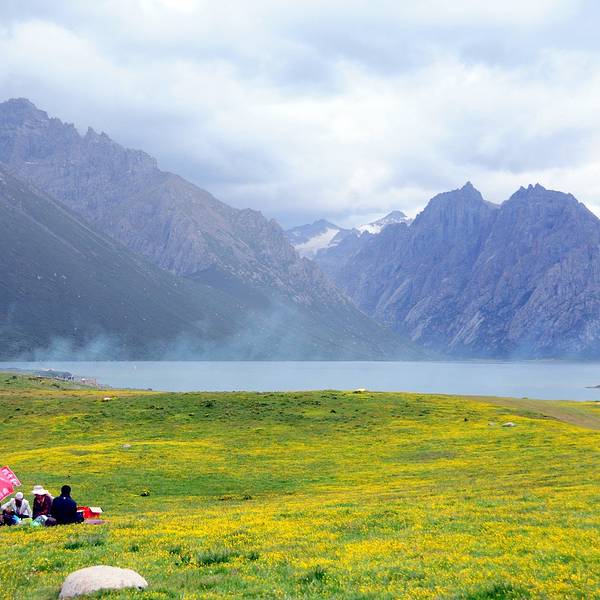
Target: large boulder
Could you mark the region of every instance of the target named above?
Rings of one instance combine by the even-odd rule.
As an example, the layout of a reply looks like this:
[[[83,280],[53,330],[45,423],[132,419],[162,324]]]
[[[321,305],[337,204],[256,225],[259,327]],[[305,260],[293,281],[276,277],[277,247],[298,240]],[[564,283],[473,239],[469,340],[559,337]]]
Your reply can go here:
[[[92,566],[71,573],[66,579],[63,584],[59,598],[73,598],[81,595],[93,593],[102,590],[115,590],[129,588],[143,589],[147,588],[148,584],[146,580],[133,570],[107,566]]]

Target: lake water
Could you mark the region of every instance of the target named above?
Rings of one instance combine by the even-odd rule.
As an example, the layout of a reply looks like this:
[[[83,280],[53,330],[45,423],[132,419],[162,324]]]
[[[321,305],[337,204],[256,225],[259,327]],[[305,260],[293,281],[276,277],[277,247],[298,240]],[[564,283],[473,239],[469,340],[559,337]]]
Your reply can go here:
[[[365,388],[370,390],[524,397],[544,399],[600,400],[600,390],[586,387],[600,384],[600,363],[583,363],[550,361],[496,362],[475,361],[465,362],[72,362],[50,361],[46,362],[0,363],[0,367],[16,367],[24,369],[42,369],[49,368],[97,378],[98,382],[114,387],[148,388],[175,391],[228,391],[232,390],[279,391],[322,389],[347,389]]]

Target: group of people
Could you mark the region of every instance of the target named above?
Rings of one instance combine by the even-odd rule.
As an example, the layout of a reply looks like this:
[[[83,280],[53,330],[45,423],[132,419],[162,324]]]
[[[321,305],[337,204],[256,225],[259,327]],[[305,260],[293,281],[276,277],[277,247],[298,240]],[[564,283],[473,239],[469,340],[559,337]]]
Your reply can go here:
[[[35,525],[51,526],[78,523],[83,522],[83,515],[77,509],[77,504],[71,497],[71,487],[67,485],[62,485],[60,496],[54,498],[42,485],[35,485],[32,491],[33,499],[31,504],[24,497],[23,493],[19,492],[9,501],[1,506],[2,514],[0,525],[17,525],[29,523]]]

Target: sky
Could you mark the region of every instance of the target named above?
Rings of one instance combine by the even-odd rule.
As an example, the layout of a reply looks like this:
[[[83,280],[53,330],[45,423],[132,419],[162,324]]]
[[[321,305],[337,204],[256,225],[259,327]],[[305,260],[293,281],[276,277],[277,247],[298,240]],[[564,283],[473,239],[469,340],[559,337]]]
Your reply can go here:
[[[2,0],[0,7],[0,100],[25,96],[53,116],[75,124],[83,133],[89,125],[125,146],[142,149],[156,157],[162,168],[179,173],[233,206],[255,208],[287,227],[326,217],[343,226],[359,224],[399,208],[413,217],[434,194],[472,182],[488,200],[501,203],[520,186],[535,183],[571,193],[600,215],[600,35],[600,3],[588,0],[421,0],[417,3],[400,0],[153,0]]]

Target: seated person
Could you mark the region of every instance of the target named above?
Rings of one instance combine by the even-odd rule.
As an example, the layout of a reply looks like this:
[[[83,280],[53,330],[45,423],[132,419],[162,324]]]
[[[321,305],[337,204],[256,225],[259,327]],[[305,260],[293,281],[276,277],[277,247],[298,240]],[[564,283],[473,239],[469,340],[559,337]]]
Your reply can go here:
[[[76,523],[80,523],[83,519],[81,514],[77,512],[77,504],[71,497],[71,487],[68,485],[63,485],[61,489],[61,495],[53,500],[51,508],[51,515],[56,521],[56,525],[63,525]]]
[[[49,518],[53,499],[49,492],[40,485],[36,485],[32,491],[34,498],[32,509],[32,517],[33,519],[43,523]]]
[[[19,492],[10,501],[2,505],[3,517],[6,513],[10,513],[18,518],[19,520],[32,517],[32,511],[29,502],[24,497],[23,493]]]
[[[2,511],[2,515],[0,517],[0,525],[10,526],[19,524],[19,520],[16,516],[14,512],[11,508],[9,508]]]

